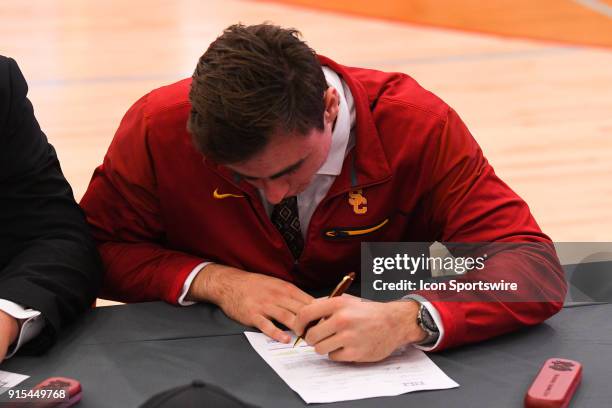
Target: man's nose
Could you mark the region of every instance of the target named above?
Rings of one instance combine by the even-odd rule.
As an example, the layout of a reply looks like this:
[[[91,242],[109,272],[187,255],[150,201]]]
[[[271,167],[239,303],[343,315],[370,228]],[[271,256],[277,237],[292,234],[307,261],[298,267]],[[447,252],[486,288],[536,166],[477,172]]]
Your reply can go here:
[[[286,196],[289,191],[289,185],[286,181],[278,180],[262,180],[262,188],[268,202],[275,205],[281,202]]]

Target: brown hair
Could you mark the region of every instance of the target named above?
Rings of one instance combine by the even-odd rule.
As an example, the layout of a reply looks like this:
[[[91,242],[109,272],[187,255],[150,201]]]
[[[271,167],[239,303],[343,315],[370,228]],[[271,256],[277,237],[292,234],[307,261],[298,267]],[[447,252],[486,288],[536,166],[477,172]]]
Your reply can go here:
[[[266,24],[248,26],[237,24],[229,27],[212,43],[200,59],[193,75],[189,97],[192,105],[188,126],[195,145],[205,156],[219,163],[235,163],[247,160],[266,146],[271,136],[278,132],[305,135],[313,129],[323,130],[324,94],[327,86],[321,66],[314,51],[304,42],[299,39],[300,33],[294,29],[284,29],[276,25]]]

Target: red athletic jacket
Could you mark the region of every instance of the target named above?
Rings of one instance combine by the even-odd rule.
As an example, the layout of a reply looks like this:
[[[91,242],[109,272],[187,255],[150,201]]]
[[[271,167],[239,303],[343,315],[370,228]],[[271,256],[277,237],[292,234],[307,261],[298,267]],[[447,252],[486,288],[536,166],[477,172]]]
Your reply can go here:
[[[321,63],[330,67],[348,84],[354,98],[356,113],[356,145],[345,159],[342,171],[312,216],[303,251],[297,263],[265,211],[257,191],[245,181],[237,181],[228,169],[206,160],[195,150],[185,126],[191,108],[188,98],[190,78],[155,90],[138,100],[125,115],[101,166],[96,170],[81,204],[94,231],[107,272],[102,296],[128,302],[162,299],[175,304],[186,277],[198,263],[208,260],[288,280],[304,288],[329,287],[335,285],[346,272],[360,269],[360,241],[477,242],[512,241],[548,241],[531,215],[527,204],[496,176],[473,137],[454,110],[407,75],[342,66],[322,56]],[[433,302],[441,316],[446,334],[439,349],[496,336],[521,326],[539,323],[560,310],[560,301],[532,303]],[[534,254],[533,263],[549,263],[550,279],[559,283],[550,298],[564,299],[563,272],[555,258]],[[527,262],[512,273],[526,280],[537,279]],[[360,190],[367,204],[351,199],[350,192]]]

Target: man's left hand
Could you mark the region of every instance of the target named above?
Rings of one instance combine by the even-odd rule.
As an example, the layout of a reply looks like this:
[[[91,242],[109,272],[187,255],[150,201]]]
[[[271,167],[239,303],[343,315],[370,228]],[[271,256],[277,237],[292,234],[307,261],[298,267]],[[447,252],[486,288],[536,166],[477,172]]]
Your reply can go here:
[[[308,323],[322,318],[326,319],[308,330],[305,340],[309,345],[313,346],[318,354],[328,354],[330,359],[336,361],[373,362],[384,359],[400,346],[421,341],[425,338],[426,334],[417,324],[418,303],[412,300],[398,301],[383,303],[364,300],[347,294],[339,297],[318,299],[308,305],[303,307],[297,315],[295,325],[296,333],[301,334]]]

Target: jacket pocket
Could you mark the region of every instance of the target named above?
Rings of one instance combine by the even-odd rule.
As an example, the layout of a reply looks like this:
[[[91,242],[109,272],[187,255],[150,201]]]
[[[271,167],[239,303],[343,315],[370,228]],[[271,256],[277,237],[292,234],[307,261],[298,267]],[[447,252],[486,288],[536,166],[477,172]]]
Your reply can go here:
[[[372,225],[349,227],[336,227],[330,228],[323,230],[323,237],[328,240],[343,239],[354,237],[359,237],[371,234],[381,229],[389,222],[389,217],[376,224]]]

